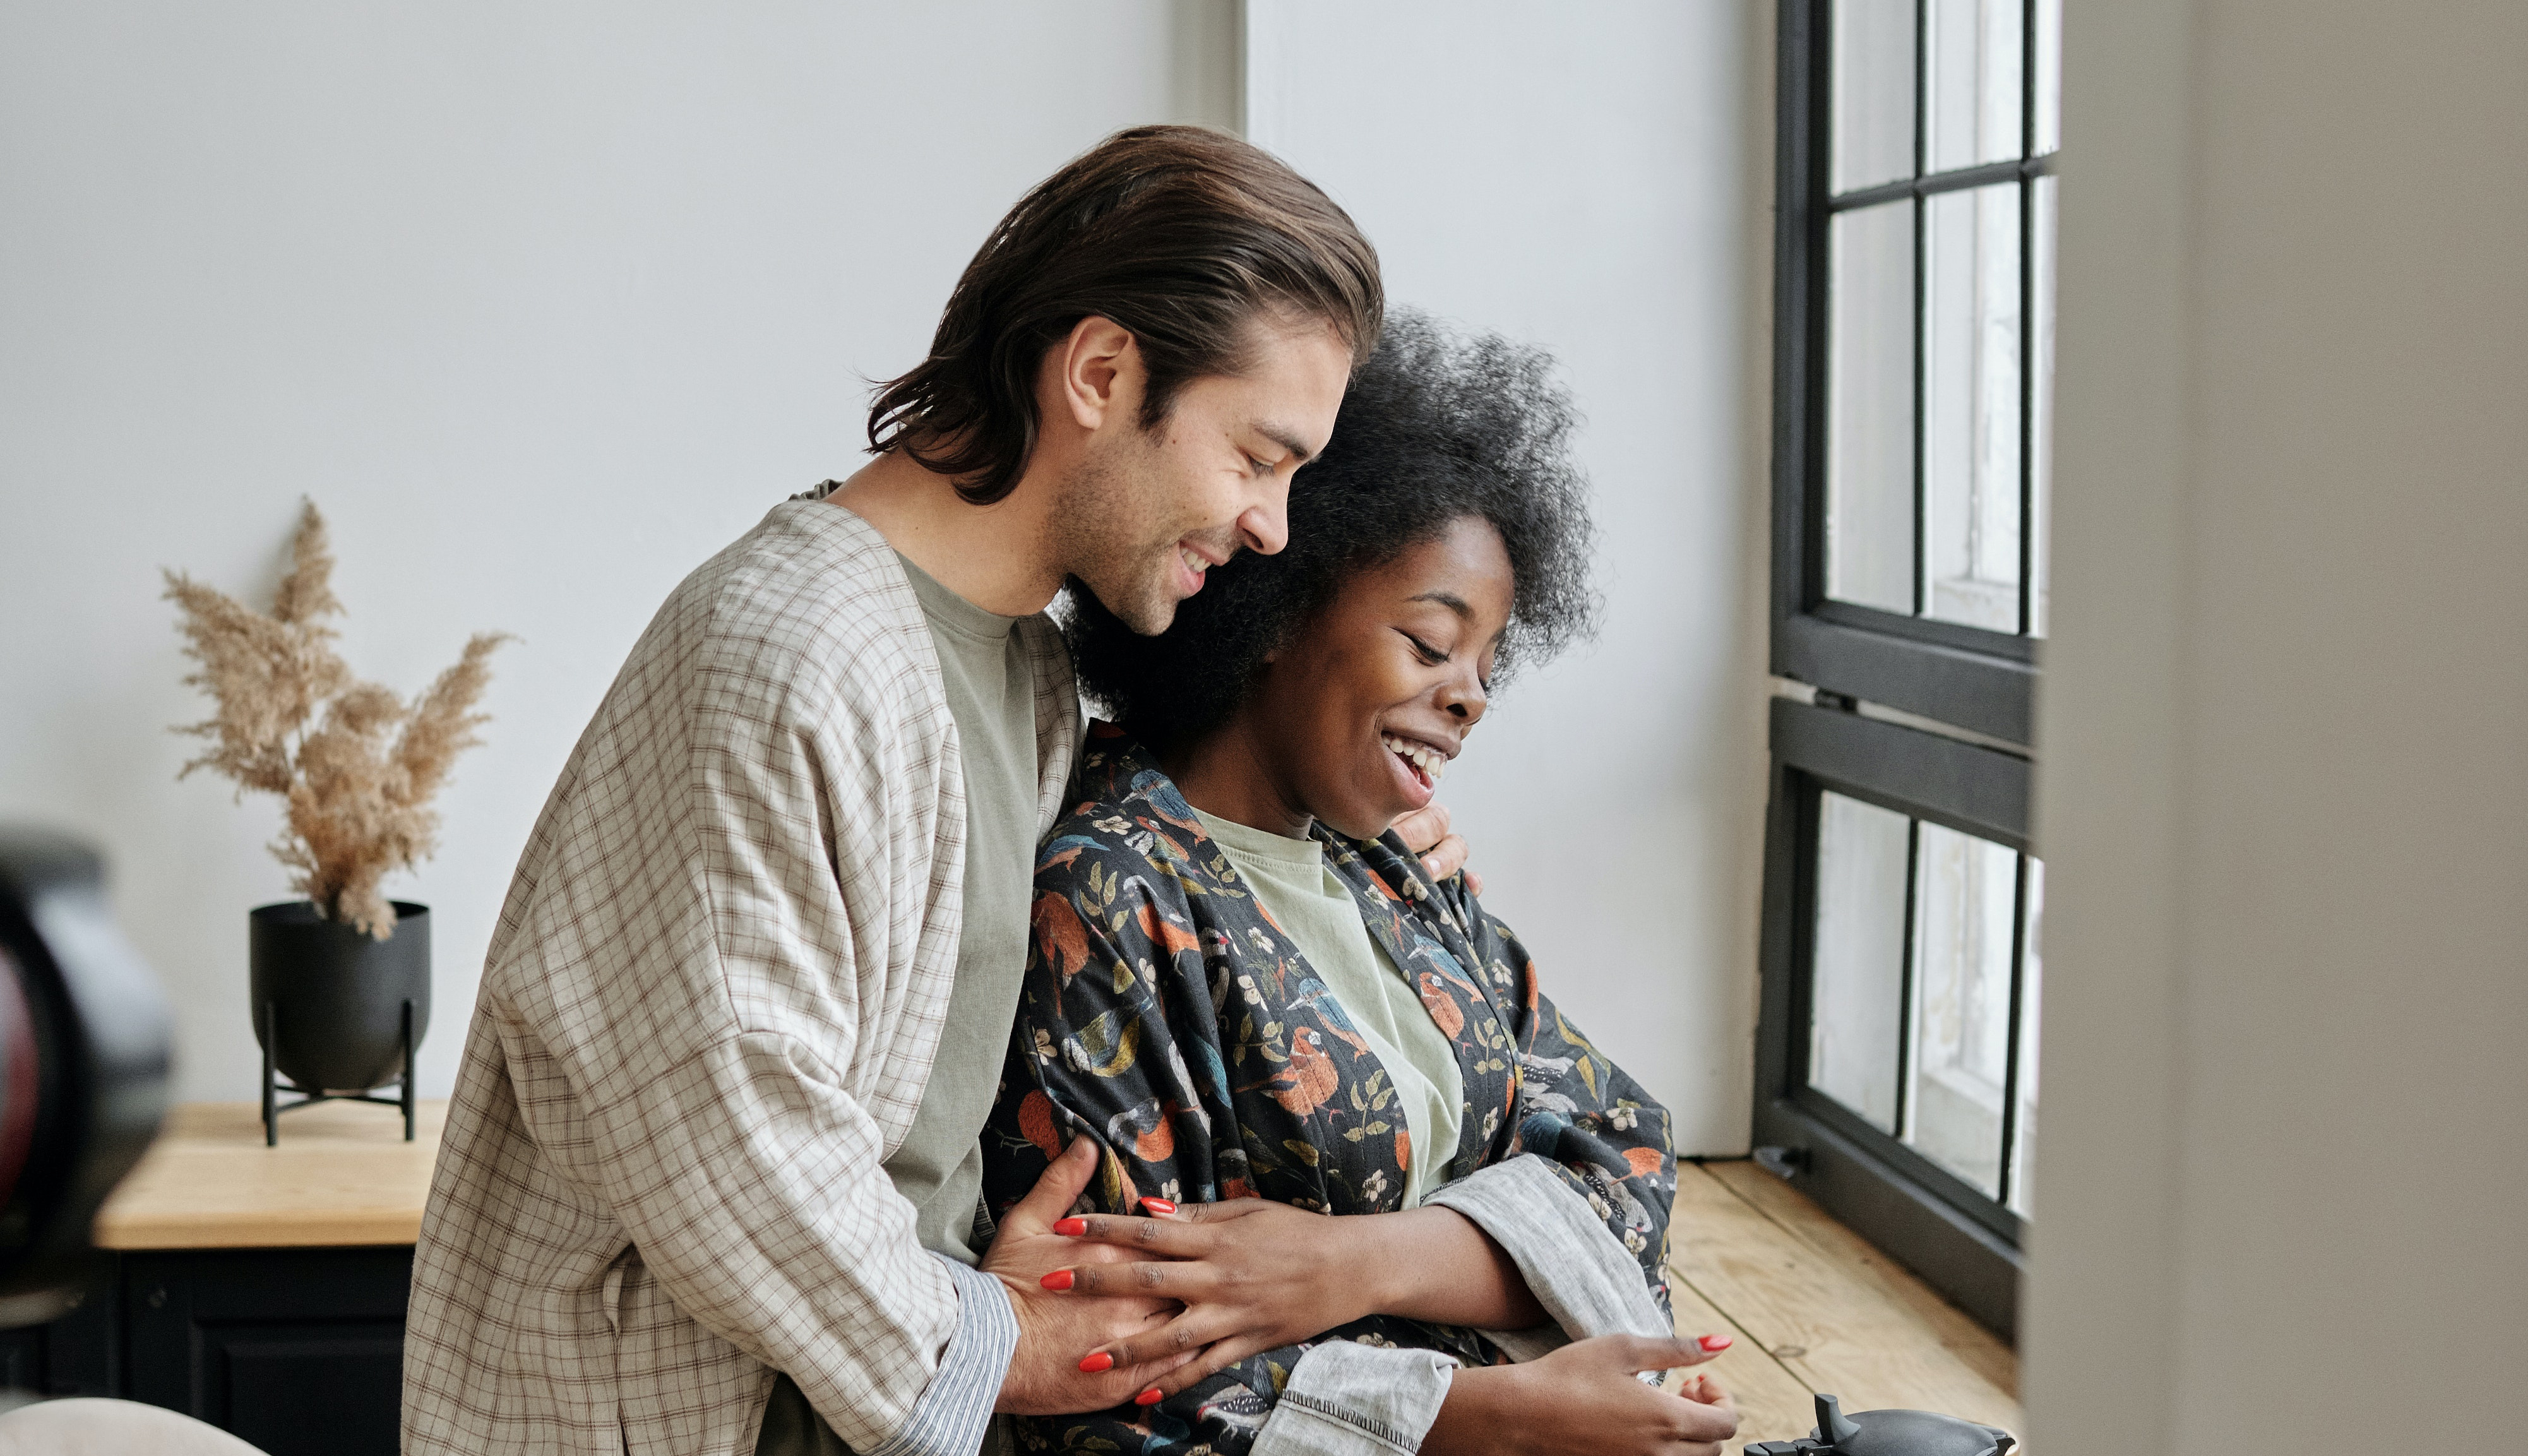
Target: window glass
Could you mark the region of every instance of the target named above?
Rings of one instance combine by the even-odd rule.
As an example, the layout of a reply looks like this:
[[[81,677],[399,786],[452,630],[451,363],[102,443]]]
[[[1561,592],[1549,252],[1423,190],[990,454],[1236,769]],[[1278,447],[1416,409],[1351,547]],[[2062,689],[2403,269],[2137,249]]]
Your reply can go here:
[[[1896,1130],[1902,1017],[1911,822],[1907,816],[1827,791],[1821,795],[1817,859],[1813,1007],[1808,1066],[1810,1084],[1887,1132]]]
[[[2034,139],[2033,152],[2040,155],[2060,149],[2062,0],[2037,0],[2035,8]]]
[[[2047,635],[2049,612],[2049,536],[2052,448],[2052,406],[2055,354],[2055,287],[2057,178],[2045,175],[2031,182],[2031,289],[2034,318],[2028,401],[2030,456],[2030,580],[2028,588],[2028,634],[2040,637]]]
[[[2028,861],[2024,935],[2018,1080],[2018,1109],[2011,1156],[2009,1209],[2025,1218],[2032,1218],[2032,1174],[2037,1122],[2039,1021],[2041,988],[2044,865],[2032,858]]]
[[[1826,445],[1826,596],[1908,615],[1915,610],[1916,550],[1914,497],[1915,432],[1914,203],[1901,201],[1836,214],[1831,224]]]
[[[1832,129],[1831,190],[1843,192],[1915,176],[1917,5],[1914,0],[1837,0],[1832,13]]]
[[[1926,616],[2013,634],[2020,630],[2022,378],[2021,185],[2014,182],[1935,195],[1924,203],[1923,343],[1923,441]]]
[[[1938,825],[1919,825],[1919,861],[1916,877],[1916,956],[1904,1141],[1991,1197],[2000,1192],[2004,1102],[2011,1036],[2011,967],[2017,933],[2017,855],[2008,849]]]
[[[1926,172],[1935,173],[2018,158],[2023,154],[2023,0],[1929,0],[1924,19],[1924,42],[1929,60],[1925,140]]]

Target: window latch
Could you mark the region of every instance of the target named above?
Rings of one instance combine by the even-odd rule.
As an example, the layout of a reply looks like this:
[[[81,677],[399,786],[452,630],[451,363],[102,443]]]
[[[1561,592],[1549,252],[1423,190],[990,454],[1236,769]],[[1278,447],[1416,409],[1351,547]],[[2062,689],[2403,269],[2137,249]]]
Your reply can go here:
[[[1786,1181],[1792,1181],[1807,1169],[1809,1161],[1807,1149],[1770,1145],[1753,1148],[1752,1160],[1767,1171]]]

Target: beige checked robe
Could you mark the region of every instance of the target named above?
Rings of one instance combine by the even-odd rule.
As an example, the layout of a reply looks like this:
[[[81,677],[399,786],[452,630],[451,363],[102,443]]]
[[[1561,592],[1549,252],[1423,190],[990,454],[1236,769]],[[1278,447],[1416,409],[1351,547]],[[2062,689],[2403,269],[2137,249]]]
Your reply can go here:
[[[524,852],[489,953],[416,1255],[404,1363],[404,1450],[417,1456],[623,1452],[711,1456],[750,1451],[776,1369],[787,1371],[842,1439],[863,1453],[920,1448],[907,1430],[960,1323],[960,1273],[916,1243],[912,1211],[880,1169],[913,1122],[938,1040],[956,965],[966,826],[958,744],[924,618],[890,547],[869,524],[835,504],[790,500],[681,583],[635,648],[567,763]],[[1021,626],[1034,676],[1042,829],[1061,809],[1080,728],[1073,677],[1053,625],[1040,616]]]

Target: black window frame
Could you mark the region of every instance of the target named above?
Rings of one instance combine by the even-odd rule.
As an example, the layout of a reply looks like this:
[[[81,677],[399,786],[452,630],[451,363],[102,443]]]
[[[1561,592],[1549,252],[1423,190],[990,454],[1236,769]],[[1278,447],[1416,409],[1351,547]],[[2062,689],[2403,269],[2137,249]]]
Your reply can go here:
[[[1917,0],[1916,178],[1831,194],[1832,0],[1780,0],[1778,30],[1770,664],[1773,675],[1817,689],[1814,703],[1778,696],[1772,703],[1754,1134],[1761,1155],[1843,1221],[2005,1337],[2014,1336],[2026,1222],[2006,1207],[1806,1084],[1819,792],[1830,790],[2034,855],[2028,809],[2039,641],[2028,636],[2040,525],[2031,509],[2032,455],[2024,366],[2021,455],[2021,634],[1999,633],[1827,598],[1824,551],[1829,220],[1849,208],[2002,182],[2021,182],[2022,320],[2026,338],[2034,337],[2033,179],[2055,172],[2055,155],[2029,157],[2036,134],[2037,4],[2023,0],[2023,158],[1922,177],[1927,68],[1922,53],[1928,0]],[[1920,410],[1924,207],[1916,205],[1916,573],[1922,573],[1922,435]],[[2017,1108],[2024,934],[2013,954],[2010,1080],[2004,1099],[2005,1166]]]

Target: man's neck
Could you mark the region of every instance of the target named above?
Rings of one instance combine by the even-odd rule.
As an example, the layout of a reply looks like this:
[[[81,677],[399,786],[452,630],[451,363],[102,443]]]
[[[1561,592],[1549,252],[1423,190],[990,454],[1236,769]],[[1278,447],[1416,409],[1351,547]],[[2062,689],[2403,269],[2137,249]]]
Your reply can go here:
[[[974,505],[958,495],[951,481],[896,450],[874,458],[824,498],[863,517],[898,551],[961,598],[988,611],[1011,617],[1042,611],[1065,580],[1061,563],[1049,560],[1045,509],[1055,493],[1030,472],[1008,496],[990,505]]]

